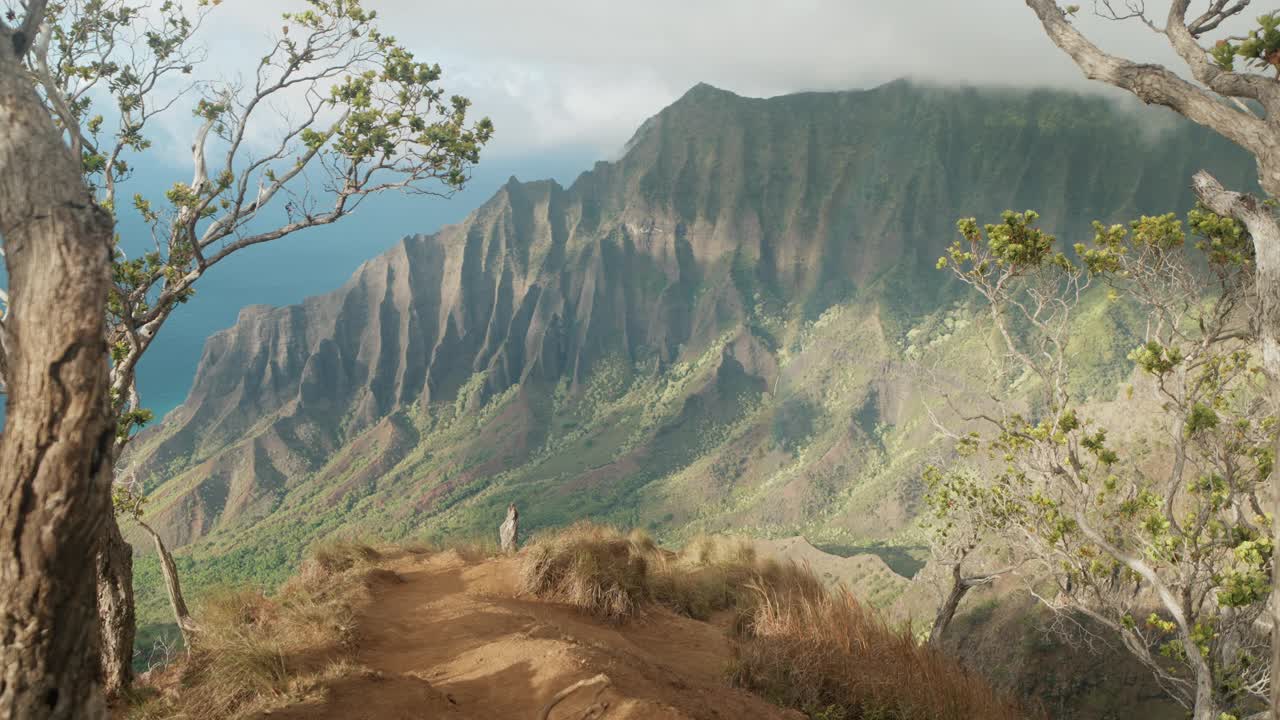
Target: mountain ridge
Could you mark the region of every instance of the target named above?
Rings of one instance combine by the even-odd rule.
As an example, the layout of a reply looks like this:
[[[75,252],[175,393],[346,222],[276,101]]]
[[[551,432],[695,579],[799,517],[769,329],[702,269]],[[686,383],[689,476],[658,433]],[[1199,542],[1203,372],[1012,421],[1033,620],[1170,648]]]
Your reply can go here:
[[[940,338],[963,343],[966,316],[933,264],[961,214],[989,218],[1008,207],[1041,209],[1044,226],[1069,239],[1083,236],[1094,218],[1111,222],[1190,205],[1190,173],[1208,165],[1230,186],[1253,183],[1253,167],[1242,150],[1183,122],[1154,136],[1111,100],[1047,91],[943,90],[902,81],[871,90],[748,99],[700,84],[643,124],[617,162],[600,162],[569,184],[512,179],[461,223],[405,239],[362,265],[341,288],[290,307],[243,309],[236,325],[209,338],[187,402],[137,439],[125,462],[154,496],[149,512],[164,538],[212,567],[232,556],[237,572],[279,577],[310,537],[364,527],[388,535],[473,533],[489,528],[492,511],[515,499],[534,529],[588,514],[673,535],[741,526],[766,535],[815,534],[818,541],[854,546],[883,541],[907,543],[919,485],[914,473],[931,435],[913,407],[920,393],[900,374],[908,352]],[[1115,348],[1100,347],[1100,362],[1115,363]]]

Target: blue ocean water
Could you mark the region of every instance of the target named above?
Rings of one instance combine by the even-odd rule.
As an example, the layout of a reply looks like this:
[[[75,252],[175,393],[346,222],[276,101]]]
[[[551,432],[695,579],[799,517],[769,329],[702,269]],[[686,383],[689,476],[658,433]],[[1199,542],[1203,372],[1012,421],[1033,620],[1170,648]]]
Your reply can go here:
[[[388,194],[369,198],[353,215],[333,224],[241,250],[213,267],[200,279],[195,296],[174,312],[139,365],[138,386],[144,404],[160,418],[185,400],[207,336],[234,323],[241,308],[251,304],[286,305],[338,288],[363,261],[376,256],[407,235],[432,233],[442,226],[458,222],[495,193],[511,176],[526,180],[553,178],[566,185],[595,161],[591,152],[584,148],[555,148],[538,154],[515,157],[482,158],[467,187],[449,198]],[[183,172],[141,168],[124,191],[158,199],[173,181],[186,179]],[[131,255],[144,251],[152,242],[149,230],[134,213],[123,211],[118,224],[122,247]],[[0,419],[4,415],[0,398]]]

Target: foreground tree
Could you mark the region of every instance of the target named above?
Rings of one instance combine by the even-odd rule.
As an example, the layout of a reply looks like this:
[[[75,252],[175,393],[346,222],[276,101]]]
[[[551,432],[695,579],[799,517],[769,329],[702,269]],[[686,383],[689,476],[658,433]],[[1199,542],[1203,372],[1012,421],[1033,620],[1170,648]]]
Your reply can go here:
[[[0,440],[0,717],[16,720],[102,718],[106,716],[97,658],[97,632],[92,559],[100,532],[109,515],[110,458],[113,430],[108,417],[108,367],[101,319],[110,281],[111,221],[96,205],[81,178],[80,162],[61,139],[35,91],[20,74],[18,65],[37,24],[28,18],[18,25],[0,21],[0,228],[9,283],[0,322],[0,366],[7,395],[5,428]],[[43,0],[30,0],[35,18],[40,16]]]
[[[1158,64],[1136,62],[1104,52],[1070,22],[1080,6],[1060,7],[1056,0],[1024,0],[1040,20],[1049,38],[1072,58],[1088,77],[1127,90],[1147,103],[1163,105],[1216,132],[1251,152],[1257,161],[1260,186],[1269,198],[1280,198],[1280,74],[1280,13],[1273,11],[1261,16],[1248,32],[1206,43],[1209,35],[1222,31],[1250,7],[1252,0],[1207,0],[1199,4],[1199,14],[1192,14],[1192,0],[1173,0],[1164,19],[1149,17],[1143,0],[1125,0],[1125,11],[1117,11],[1109,0],[1095,0],[1095,9],[1106,18],[1139,22],[1164,37],[1186,66],[1190,79]],[[1272,204],[1252,195],[1228,190],[1208,173],[1202,171],[1194,177],[1195,192],[1208,208],[1245,225],[1253,239],[1256,268],[1255,280],[1261,315],[1260,334],[1264,366],[1275,389],[1280,381],[1280,226]],[[1280,572],[1273,577],[1272,664],[1280,668]],[[1280,683],[1273,683],[1273,716],[1280,720]],[[1273,497],[1280,502],[1280,474],[1271,480]],[[1273,539],[1280,544],[1280,517],[1276,517]]]
[[[932,475],[932,505],[963,526],[984,527],[1032,559],[1035,579],[1052,578],[1052,591],[1033,584],[1033,594],[1066,623],[1084,616],[1117,638],[1197,720],[1251,716],[1265,707],[1270,674],[1265,627],[1273,552],[1264,504],[1266,484],[1274,465],[1275,410],[1258,359],[1252,240],[1237,222],[1199,209],[1188,220],[1198,239],[1190,249],[1182,224],[1173,216],[1145,217],[1128,227],[1096,225],[1094,244],[1075,246],[1076,261],[1057,249],[1054,238],[1035,227],[1036,214],[1006,213],[1002,223],[981,228],[972,219],[959,223],[963,237],[940,262],[984,297],[999,351],[993,356],[996,372],[983,383],[994,401],[980,404],[948,397],[955,415],[984,429],[956,433],[960,455],[970,458],[970,467]],[[1067,346],[1082,306],[1102,293],[1137,310],[1146,322],[1142,342],[1130,356],[1139,374],[1126,399],[1086,404],[1071,391],[1074,354]]]
[[[110,411],[116,422],[106,461],[112,467],[137,429],[151,419],[137,391],[136,366],[178,305],[191,298],[202,275],[233,253],[350,216],[371,195],[389,191],[446,195],[463,186],[493,128],[487,119],[468,122],[469,100],[442,91],[439,66],[418,61],[407,48],[378,29],[375,15],[356,0],[305,0],[297,13],[285,13],[279,36],[261,50],[246,82],[195,78],[205,55],[194,39],[217,0],[196,0],[191,7],[169,0],[155,6],[135,0],[61,0],[26,6],[25,38],[18,55],[27,91],[35,90],[69,146],[98,207],[115,214],[126,203],[151,226],[149,242],[116,241],[105,323],[110,356]],[[107,513],[97,565],[106,685],[113,692],[130,684],[134,629],[131,554],[113,515]],[[192,126],[191,177],[172,184],[160,199],[124,193],[133,168],[152,146],[148,134],[159,117],[189,114]],[[143,489],[128,481],[116,486],[116,507],[136,514]],[[176,573],[165,572],[179,623],[186,632],[196,627],[185,615]],[[162,558],[168,554],[153,533]]]

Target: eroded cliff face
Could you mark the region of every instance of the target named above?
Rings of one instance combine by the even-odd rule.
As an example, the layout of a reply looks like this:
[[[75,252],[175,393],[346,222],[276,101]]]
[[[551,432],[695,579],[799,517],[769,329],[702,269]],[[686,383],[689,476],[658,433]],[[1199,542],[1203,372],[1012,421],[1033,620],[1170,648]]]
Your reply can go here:
[[[617,163],[599,163],[570,186],[512,180],[461,224],[403,242],[361,266],[343,288],[288,308],[245,307],[236,325],[209,338],[188,400],[134,445],[126,463],[155,493],[151,511],[167,540],[181,546],[212,535],[211,555],[233,544],[286,566],[308,538],[351,525],[391,534],[487,532],[514,499],[529,529],[586,515],[678,533],[721,528],[823,535],[852,543],[892,537],[910,520],[918,492],[914,475],[931,436],[920,417],[917,388],[897,370],[912,344],[964,331],[955,291],[933,267],[961,215],[990,219],[1006,208],[1041,210],[1042,224],[1072,241],[1088,238],[1091,219],[1114,221],[1190,206],[1190,174],[1208,166],[1228,185],[1249,186],[1254,169],[1239,149],[1163,114],[1068,94],[929,89],[900,81],[871,91],[749,99],[702,85],[644,124]]]

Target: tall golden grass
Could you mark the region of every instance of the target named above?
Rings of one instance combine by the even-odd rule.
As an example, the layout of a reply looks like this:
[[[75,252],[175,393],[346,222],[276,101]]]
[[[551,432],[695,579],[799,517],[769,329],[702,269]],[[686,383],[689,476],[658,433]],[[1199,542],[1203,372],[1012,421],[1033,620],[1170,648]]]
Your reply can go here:
[[[478,562],[494,558],[501,554],[498,539],[492,534],[486,533],[455,538],[451,538],[447,543],[436,537],[422,538],[401,543],[397,545],[409,552],[420,554],[437,553],[452,550],[467,562]]]
[[[649,579],[650,566],[658,551],[657,545],[637,534],[624,535],[614,528],[586,523],[578,523],[562,531],[535,539],[522,555],[520,585],[522,593],[571,605],[587,613],[607,620],[618,621],[638,614],[650,598]]]
[[[844,589],[830,590],[806,568],[758,557],[750,541],[714,536],[696,538],[677,553],[660,548],[645,532],[624,533],[611,527],[582,523],[536,539],[521,556],[521,587],[526,594],[570,604],[597,617],[619,622],[659,606],[694,618],[708,618],[720,611],[734,610],[732,682],[807,713],[816,720],[1006,720],[1042,717],[1022,710],[975,675],[932,648],[916,643],[909,630],[892,630]],[[396,574],[379,567],[385,555],[366,543],[337,540],[313,545],[298,574],[271,596],[252,590],[226,590],[206,596],[195,615],[201,627],[186,659],[163,671],[151,694],[133,708],[129,715],[140,720],[246,718],[310,698],[334,678],[369,672],[348,659],[357,644],[356,615],[377,583],[398,581]]]
[[[738,624],[731,678],[736,685],[756,691],[774,701],[823,720],[1017,720],[1044,717],[1026,710],[991,687],[986,681],[932,647],[917,642],[909,629],[890,629],[874,611],[865,608],[844,587],[815,594],[808,588],[776,584],[753,583],[751,588],[757,598],[746,620]]]
[[[674,555],[664,555],[651,581],[651,587],[655,600],[679,613],[696,619],[705,620],[720,611],[750,609],[756,598],[749,588],[754,584],[766,587],[786,585],[802,593],[821,594],[824,586],[809,570],[794,563],[759,557],[753,542],[744,538],[702,535],[692,540]]]
[[[525,594],[574,606],[585,613],[611,621],[622,621],[643,613],[647,607],[661,606],[703,620],[720,611],[737,610],[734,623],[735,659],[729,673],[733,683],[822,720],[1004,720],[1035,718],[955,661],[916,641],[909,630],[892,630],[874,612],[863,607],[845,588],[828,589],[808,568],[758,557],[749,540],[711,536],[696,538],[678,552],[663,550],[644,532],[625,533],[609,526],[581,523],[535,539],[521,557],[521,588]]]
[[[820,582],[793,564],[759,559],[749,540],[712,536],[698,537],[678,553],[662,549],[643,530],[626,533],[609,526],[583,522],[535,539],[521,555],[521,589],[524,594],[571,605],[586,613],[610,621],[622,621],[643,613],[647,607],[662,606],[695,619],[708,619],[713,613],[738,607],[751,596],[745,592],[746,582],[754,580],[767,584],[786,580],[795,585],[809,580],[815,591],[820,590]]]
[[[320,689],[326,680],[363,671],[346,660],[356,645],[356,611],[369,598],[372,585],[399,579],[392,572],[376,567],[383,554],[366,543],[336,539],[314,545],[297,573],[272,596],[251,589],[222,589],[207,594],[196,608],[195,617],[199,627],[186,658],[163,670],[149,684],[153,691],[140,697],[128,716],[142,720],[177,718],[192,720],[217,720],[255,716],[275,707],[302,700]]]

